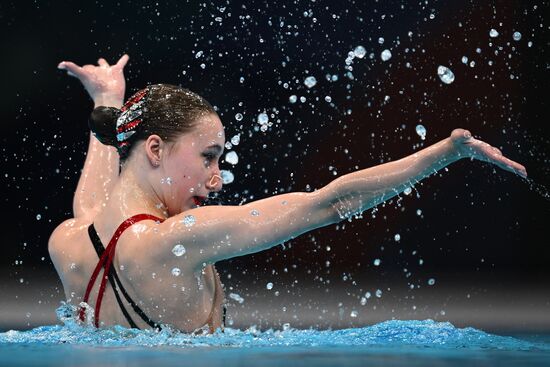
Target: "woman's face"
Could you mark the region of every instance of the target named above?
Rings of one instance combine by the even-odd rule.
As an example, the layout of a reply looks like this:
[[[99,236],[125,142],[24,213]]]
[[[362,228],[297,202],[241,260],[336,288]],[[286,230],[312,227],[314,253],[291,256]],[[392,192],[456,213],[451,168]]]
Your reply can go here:
[[[195,123],[194,129],[178,138],[163,156],[161,166],[163,170],[161,180],[161,189],[163,200],[167,207],[169,216],[173,216],[201,204],[210,192],[220,191],[222,185],[218,163],[225,143],[224,128],[217,114],[209,114],[199,118]]]

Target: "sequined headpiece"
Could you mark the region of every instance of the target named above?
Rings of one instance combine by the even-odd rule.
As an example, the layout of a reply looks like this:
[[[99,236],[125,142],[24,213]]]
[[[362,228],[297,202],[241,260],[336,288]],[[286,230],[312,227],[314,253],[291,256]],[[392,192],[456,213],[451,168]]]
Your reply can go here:
[[[130,145],[129,140],[130,137],[135,134],[139,125],[143,120],[143,112],[149,90],[149,88],[145,88],[135,93],[121,108],[121,113],[116,122],[116,137],[118,144],[118,150],[121,155],[125,155]]]

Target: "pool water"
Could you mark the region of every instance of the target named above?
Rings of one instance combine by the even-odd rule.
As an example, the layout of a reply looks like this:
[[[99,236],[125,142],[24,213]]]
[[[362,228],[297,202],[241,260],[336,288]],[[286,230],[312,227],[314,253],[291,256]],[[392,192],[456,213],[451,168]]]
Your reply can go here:
[[[436,322],[432,320],[414,321],[393,320],[362,328],[335,330],[293,329],[260,331],[253,327],[243,330],[228,328],[222,333],[199,335],[184,334],[167,328],[160,332],[142,331],[120,327],[99,330],[64,319],[64,325],[43,326],[27,331],[11,330],[0,334],[0,365],[12,366],[194,366],[198,365],[215,366],[259,365],[266,366],[333,366],[337,365],[354,366],[374,365],[395,366],[461,366],[468,365],[491,366],[550,366],[550,345],[548,335],[526,335],[529,340],[491,334],[472,328],[457,328],[447,322]]]

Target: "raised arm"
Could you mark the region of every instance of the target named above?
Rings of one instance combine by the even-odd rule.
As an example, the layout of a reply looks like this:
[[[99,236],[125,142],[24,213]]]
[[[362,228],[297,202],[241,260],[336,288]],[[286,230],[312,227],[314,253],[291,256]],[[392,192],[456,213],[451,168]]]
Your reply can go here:
[[[489,162],[526,178],[526,172],[523,166],[504,157],[498,150],[483,142],[473,138],[467,130],[458,129],[453,131],[450,137],[418,152],[399,160],[351,173],[340,177],[321,189],[311,193],[291,193],[275,196],[240,206],[213,206],[194,209],[168,219],[160,226],[164,227],[158,254],[168,262],[177,260],[170,251],[179,242],[187,248],[186,256],[198,270],[205,264],[264,250],[288,240],[308,231],[337,222],[351,215],[360,213],[398,194],[417,182],[461,158],[473,158]]]
[[[90,133],[89,145],[84,165],[73,200],[73,214],[75,218],[88,216],[93,218],[97,214],[108,198],[112,187],[118,176],[119,170],[119,158],[116,149],[102,144]],[[111,66],[101,57],[98,61],[98,66],[90,65],[79,66],[69,61],[64,61],[57,65],[59,69],[66,70],[68,74],[79,79],[94,102],[94,107],[103,106],[120,108],[123,103],[125,88],[123,69],[128,60],[128,55],[123,55],[115,65]]]

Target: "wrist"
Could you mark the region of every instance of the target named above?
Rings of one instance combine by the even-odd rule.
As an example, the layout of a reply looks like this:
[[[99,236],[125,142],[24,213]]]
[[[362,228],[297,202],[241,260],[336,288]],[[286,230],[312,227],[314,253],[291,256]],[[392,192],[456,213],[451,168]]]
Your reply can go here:
[[[462,153],[458,145],[452,138],[448,137],[442,141],[444,147],[444,155],[446,160],[452,162],[468,157]]]
[[[110,96],[99,96],[93,99],[94,103],[94,108],[101,106],[110,107],[120,108],[123,104],[123,98]]]

